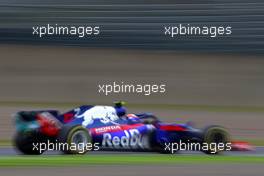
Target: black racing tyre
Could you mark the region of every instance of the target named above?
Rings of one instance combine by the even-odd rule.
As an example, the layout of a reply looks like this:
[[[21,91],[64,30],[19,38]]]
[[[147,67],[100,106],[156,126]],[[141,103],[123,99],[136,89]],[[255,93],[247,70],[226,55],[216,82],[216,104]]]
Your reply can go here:
[[[214,147],[209,147],[205,150],[201,150],[205,153],[208,154],[218,154],[226,150],[227,145],[231,144],[230,141],[230,135],[226,129],[224,127],[218,126],[212,125],[214,126],[209,126],[204,129],[203,136],[203,144],[205,144],[208,146],[212,146]],[[217,145],[220,146],[221,144],[221,149],[220,147],[216,147]]]
[[[89,147],[87,147],[88,145],[91,146],[92,144],[92,138],[87,129],[80,125],[72,126],[64,125],[60,131],[58,138],[59,143],[65,145],[64,149],[62,149],[62,153],[63,152],[66,154],[84,154],[89,151]],[[67,148],[66,146],[67,144]]]
[[[17,132],[15,135],[14,140],[14,144],[17,150],[22,153],[28,155],[40,155],[45,151],[41,151],[37,148],[35,148],[33,144],[41,143],[40,142],[39,138],[38,140],[38,135],[33,132],[31,133],[27,133]]]

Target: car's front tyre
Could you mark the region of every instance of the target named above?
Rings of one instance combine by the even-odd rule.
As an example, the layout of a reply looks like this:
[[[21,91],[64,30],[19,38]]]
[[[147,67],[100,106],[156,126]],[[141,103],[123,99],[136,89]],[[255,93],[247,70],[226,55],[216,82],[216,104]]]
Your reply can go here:
[[[226,150],[226,147],[229,142],[230,144],[230,135],[226,129],[220,126],[213,125],[205,128],[203,134],[203,145],[205,144],[210,147],[206,148],[206,150],[202,150],[204,153],[209,154],[218,154]],[[220,144],[222,146],[221,149],[219,148]],[[213,148],[210,146],[214,146]]]

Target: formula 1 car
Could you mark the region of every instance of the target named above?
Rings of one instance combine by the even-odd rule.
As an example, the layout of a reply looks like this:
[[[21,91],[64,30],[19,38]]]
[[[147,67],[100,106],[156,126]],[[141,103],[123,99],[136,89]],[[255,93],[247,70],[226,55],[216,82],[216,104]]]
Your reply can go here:
[[[230,136],[224,127],[216,126],[210,126],[203,129],[197,129],[188,124],[174,124],[161,122],[157,117],[149,113],[135,114],[127,114],[122,102],[118,102],[113,106],[100,106],[84,105],[62,114],[55,110],[29,111],[21,111],[15,114],[16,133],[14,143],[17,149],[24,154],[42,154],[52,142],[56,146],[64,145],[58,149],[67,154],[83,154],[91,150],[134,150],[155,151],[163,153],[173,153],[179,149],[179,144],[185,143],[185,145],[193,143],[202,145],[214,143],[222,145],[222,149],[218,149],[207,147],[198,149],[208,154],[216,154],[230,147]],[[177,143],[177,148],[175,147]]]

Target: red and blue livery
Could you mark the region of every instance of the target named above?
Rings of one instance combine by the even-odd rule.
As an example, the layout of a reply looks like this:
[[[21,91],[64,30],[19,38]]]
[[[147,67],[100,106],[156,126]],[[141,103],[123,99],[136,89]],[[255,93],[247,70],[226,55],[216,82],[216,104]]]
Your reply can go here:
[[[40,152],[34,149],[33,143],[46,143],[52,141],[56,143],[65,143],[70,145],[75,144],[85,144],[90,143],[93,151],[93,146],[101,150],[116,150],[121,151],[125,150],[138,151],[155,151],[163,153],[171,153],[166,149],[166,145],[170,143],[178,143],[180,142],[191,143],[195,142],[200,144],[205,143],[226,143],[230,142],[230,137],[225,128],[218,126],[210,126],[203,129],[198,129],[189,124],[164,123],[150,113],[134,114],[127,114],[121,101],[113,106],[98,106],[85,105],[81,106],[62,114],[55,110],[29,111],[21,111],[15,114],[16,134],[14,141],[17,149],[24,154],[41,154],[45,151]],[[79,149],[68,149],[62,151],[69,154],[80,154]],[[90,150],[82,148],[83,154]],[[208,149],[205,153],[212,153]]]

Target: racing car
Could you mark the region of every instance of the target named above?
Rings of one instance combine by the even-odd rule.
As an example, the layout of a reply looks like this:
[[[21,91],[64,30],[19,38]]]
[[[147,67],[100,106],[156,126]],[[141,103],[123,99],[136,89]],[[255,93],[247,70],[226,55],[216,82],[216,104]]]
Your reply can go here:
[[[65,144],[68,146],[74,145],[79,147],[65,147],[59,150],[66,154],[83,154],[91,150],[112,150],[153,151],[163,153],[171,153],[177,150],[174,146],[181,143],[189,144],[193,143],[198,144],[209,144],[214,143],[218,144],[223,143],[222,149],[212,150],[210,147],[206,149],[202,148],[198,149],[207,154],[216,154],[221,152],[229,146],[231,141],[230,136],[226,129],[220,126],[213,125],[200,129],[195,128],[189,123],[184,124],[168,123],[163,122],[154,115],[150,113],[131,114],[127,114],[123,102],[117,102],[114,106],[92,105],[83,105],[73,109],[65,113],[61,113],[56,110],[24,111],[17,112],[15,115],[16,134],[14,138],[15,147],[24,154],[33,155],[42,154],[46,150],[36,150],[36,143],[46,144],[52,142],[55,144]]]

